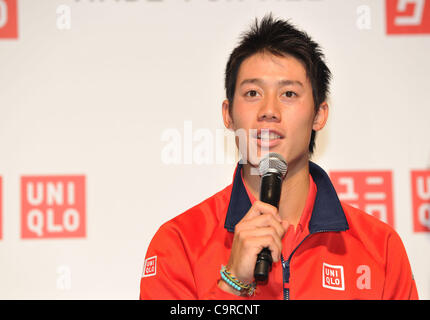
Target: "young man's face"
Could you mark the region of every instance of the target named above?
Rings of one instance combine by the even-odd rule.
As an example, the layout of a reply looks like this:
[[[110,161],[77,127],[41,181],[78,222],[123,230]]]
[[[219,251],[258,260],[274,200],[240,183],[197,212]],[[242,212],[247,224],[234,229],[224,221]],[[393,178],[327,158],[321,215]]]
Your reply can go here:
[[[307,77],[305,68],[301,62],[292,56],[276,56],[269,53],[259,53],[249,57],[242,62],[238,73],[231,116],[228,111],[229,104],[227,99],[223,103],[223,116],[226,127],[236,131],[240,129],[247,133],[247,143],[241,146],[237,138],[237,143],[242,155],[247,154],[247,161],[254,166],[258,165],[260,157],[267,152],[276,152],[283,155],[290,167],[300,163],[307,163],[309,156],[309,145],[312,129],[317,131],[323,128],[326,122],[328,114],[328,107],[325,102],[320,105],[319,110],[315,112],[311,83]],[[260,133],[269,131],[269,136],[261,138]]]

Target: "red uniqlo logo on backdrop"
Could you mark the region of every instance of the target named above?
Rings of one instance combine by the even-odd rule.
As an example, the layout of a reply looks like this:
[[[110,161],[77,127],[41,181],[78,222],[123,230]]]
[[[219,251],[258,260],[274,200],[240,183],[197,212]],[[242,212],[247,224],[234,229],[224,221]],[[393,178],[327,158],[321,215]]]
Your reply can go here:
[[[25,176],[21,178],[21,237],[26,239],[33,238],[76,238],[85,237],[86,233],[85,176]]]
[[[430,0],[386,0],[386,14],[387,34],[430,34]]]
[[[352,171],[348,172],[338,171],[330,172],[331,179],[341,200],[374,216],[394,227],[393,199],[392,184],[392,175],[391,171]]]
[[[0,0],[0,38],[12,39],[16,39],[18,36],[17,8],[17,0]]]
[[[415,170],[411,172],[412,195],[413,211],[413,216],[414,232],[430,232],[430,170]]]

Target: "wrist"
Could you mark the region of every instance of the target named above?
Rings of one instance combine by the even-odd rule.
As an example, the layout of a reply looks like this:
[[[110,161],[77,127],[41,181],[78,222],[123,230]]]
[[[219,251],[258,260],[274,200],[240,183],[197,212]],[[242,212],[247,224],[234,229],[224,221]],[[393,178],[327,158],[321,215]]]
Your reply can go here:
[[[220,272],[221,279],[218,284],[223,290],[239,296],[250,296],[254,295],[256,286],[256,282],[245,283],[236,278],[225,266],[222,266]]]
[[[225,292],[238,296],[242,296],[241,295],[240,291],[237,290],[230,286],[224,281],[221,278],[218,282],[218,287]]]

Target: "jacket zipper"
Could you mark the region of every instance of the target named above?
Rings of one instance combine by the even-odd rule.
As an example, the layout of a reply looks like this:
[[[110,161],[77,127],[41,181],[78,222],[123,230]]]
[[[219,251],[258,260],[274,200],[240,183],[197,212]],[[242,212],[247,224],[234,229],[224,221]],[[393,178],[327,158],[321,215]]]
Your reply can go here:
[[[306,239],[312,235],[318,233],[337,231],[336,232],[344,231],[347,229],[338,230],[322,229],[313,232],[307,235],[296,247],[291,253],[287,260],[285,261],[283,256],[281,253],[281,261],[283,269],[283,299],[285,300],[289,300],[290,298],[290,290],[289,286],[290,272],[290,264],[292,257],[295,252]]]
[[[284,259],[282,255],[281,256],[281,261],[283,268],[283,299],[285,300],[289,300],[289,271],[290,273],[289,261],[284,261]]]

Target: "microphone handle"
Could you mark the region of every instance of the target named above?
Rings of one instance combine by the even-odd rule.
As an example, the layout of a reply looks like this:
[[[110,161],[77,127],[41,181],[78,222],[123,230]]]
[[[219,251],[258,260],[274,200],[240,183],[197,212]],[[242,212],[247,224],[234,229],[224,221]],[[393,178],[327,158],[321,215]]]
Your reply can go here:
[[[281,191],[282,179],[280,174],[274,173],[269,172],[263,176],[261,180],[260,197],[261,201],[272,205],[278,208],[280,199]],[[254,277],[256,281],[263,282],[267,282],[268,278],[268,275],[271,270],[273,259],[272,261],[271,251],[267,248],[263,248],[261,252],[258,254],[256,264],[254,271]]]

